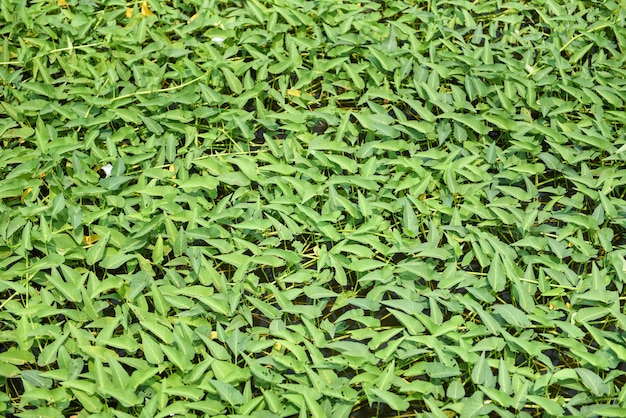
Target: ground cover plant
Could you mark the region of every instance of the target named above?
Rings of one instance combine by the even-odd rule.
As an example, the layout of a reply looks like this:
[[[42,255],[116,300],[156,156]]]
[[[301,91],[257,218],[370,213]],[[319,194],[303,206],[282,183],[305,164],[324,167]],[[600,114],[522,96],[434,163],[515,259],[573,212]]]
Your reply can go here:
[[[626,416],[626,260],[625,15],[624,1],[494,1],[176,0],[158,1],[0,0],[0,414],[7,417],[155,417],[180,416],[325,417]]]

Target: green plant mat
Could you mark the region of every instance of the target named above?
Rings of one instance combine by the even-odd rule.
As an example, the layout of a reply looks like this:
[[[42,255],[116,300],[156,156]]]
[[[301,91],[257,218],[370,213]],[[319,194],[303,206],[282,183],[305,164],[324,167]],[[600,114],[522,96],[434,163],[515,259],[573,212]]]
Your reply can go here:
[[[179,0],[127,2],[120,0],[0,0],[0,414],[7,417],[407,417],[548,416],[611,417],[626,416],[626,272],[625,3],[621,1],[494,1]]]

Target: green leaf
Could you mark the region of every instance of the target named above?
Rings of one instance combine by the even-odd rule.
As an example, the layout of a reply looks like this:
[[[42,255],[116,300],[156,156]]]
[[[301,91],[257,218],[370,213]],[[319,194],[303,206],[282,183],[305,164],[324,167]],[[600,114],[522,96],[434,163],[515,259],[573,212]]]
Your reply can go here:
[[[622,417],[626,415],[626,408],[613,405],[606,406],[601,406],[594,409],[594,413],[600,416],[605,417]]]
[[[525,313],[519,309],[511,305],[506,304],[501,304],[493,306],[493,312],[499,315],[510,325],[523,328],[532,326],[532,323],[528,319]]]
[[[431,378],[436,379],[443,379],[460,375],[461,373],[458,367],[448,366],[438,362],[433,362],[425,365],[425,371]]]
[[[487,361],[485,357],[485,353],[483,352],[480,357],[478,361],[473,365],[471,375],[472,382],[477,385],[485,385],[489,386],[492,384],[493,376]]]
[[[16,366],[11,364],[4,363],[0,363],[0,376],[8,378],[18,377],[20,373],[20,369]]]
[[[40,388],[48,388],[48,389],[52,387],[52,380],[44,376],[43,373],[38,370],[22,370],[21,376],[24,381],[29,383],[34,386]]]
[[[426,330],[422,325],[416,318],[394,309],[388,308],[389,312],[406,328],[410,335],[420,335]]]
[[[601,378],[597,374],[592,371],[588,369],[582,368],[576,368],[576,371],[582,380],[583,384],[591,391],[593,395],[600,397],[608,393],[609,389],[607,384],[603,382]]]
[[[55,90],[51,85],[45,83],[33,82],[26,82],[22,83],[21,87],[31,91],[36,94],[48,97],[52,99],[57,99],[56,95]]]
[[[392,361],[379,376],[375,382],[375,386],[379,389],[385,391],[389,390],[395,378],[395,360]]]
[[[283,382],[283,377],[273,371],[269,368],[263,366],[259,364],[257,360],[252,359],[242,354],[248,365],[252,374],[255,378],[260,380],[274,385],[279,384]]]
[[[504,408],[508,408],[513,402],[512,398],[508,395],[499,390],[494,388],[480,385],[480,388],[489,398],[496,402]]]
[[[365,88],[365,83],[363,79],[359,74],[359,72],[356,67],[356,66],[353,65],[348,63],[344,63],[343,66],[347,73],[357,89],[362,90]]]
[[[174,340],[172,332],[166,327],[154,321],[146,319],[140,319],[140,322],[143,328],[151,332],[166,344],[171,344]],[[143,343],[143,337],[142,340]]]
[[[48,343],[40,353],[37,360],[37,364],[40,366],[44,366],[48,365],[57,361],[57,353],[59,349],[65,342],[69,336],[69,332],[67,332],[62,335],[55,338],[53,342]]]
[[[173,247],[175,256],[180,256],[186,252],[187,248],[187,240],[185,232],[181,226],[174,240]]]
[[[480,116],[476,115],[459,114],[449,113],[445,113],[439,116],[440,119],[451,119],[460,123],[470,128],[479,134],[484,135],[489,134],[489,129],[482,121]]]
[[[278,396],[274,390],[263,390],[263,397],[271,412],[277,413],[283,409]]]
[[[127,387],[132,389],[136,391],[138,388],[159,372],[159,368],[153,367],[155,368],[145,368],[134,371],[128,380]]]
[[[449,384],[446,392],[446,396],[454,400],[462,399],[465,395],[465,390],[463,385],[460,379],[453,379]]]
[[[102,237],[93,245],[89,248],[87,252],[86,261],[88,265],[93,265],[99,261],[103,258],[106,247],[110,238],[110,233],[108,233],[103,237]]]
[[[381,68],[385,71],[392,71],[398,66],[398,62],[393,58],[377,48],[373,46],[369,46],[368,49],[373,59],[373,64],[379,64]]]
[[[64,280],[55,268],[53,268],[50,275],[47,275],[48,280],[56,290],[57,290],[66,298],[70,301],[74,302],[78,302],[82,301],[82,295],[80,291],[80,283],[74,283],[68,280],[69,281]],[[65,267],[65,271],[72,270],[62,265],[62,268]],[[69,278],[70,276],[66,274],[66,277]]]
[[[352,113],[364,129],[381,135],[388,138],[394,138],[398,137],[400,133],[398,129],[392,126],[393,120],[386,115],[378,115],[362,112]],[[356,167],[356,164],[353,160],[352,164]],[[351,173],[357,170],[352,170]]]
[[[499,256],[496,255],[493,259],[491,264],[489,270],[487,278],[489,283],[491,287],[494,292],[501,292],[505,289],[507,280],[504,271],[502,267],[502,263]]]
[[[560,404],[555,400],[536,395],[527,395],[527,400],[534,403],[544,410],[549,414],[553,416],[563,416],[564,411]]]
[[[139,404],[143,402],[143,398],[142,398],[133,392],[126,389],[120,389],[109,386],[99,387],[98,391],[104,395],[109,396],[119,401],[122,406],[129,408]]]
[[[313,299],[330,298],[334,298],[338,296],[335,292],[321,286],[312,285],[304,288],[304,292],[306,296]]]
[[[483,116],[487,122],[492,124],[501,129],[509,131],[517,131],[518,127],[517,123],[513,120],[504,116],[497,115],[493,114],[485,113]]]
[[[242,405],[245,401],[245,400],[242,394],[232,386],[230,384],[215,380],[211,380],[210,383],[217,391],[220,397],[225,401],[232,406]]]
[[[310,391],[305,391],[303,394],[307,408],[313,418],[327,418],[327,414],[321,406],[313,396]]]
[[[91,413],[97,413],[101,411],[103,407],[102,403],[97,396],[92,396],[80,390],[72,390],[72,392],[78,401],[85,409],[87,411]],[[61,384],[66,383],[65,381]]]
[[[408,402],[397,394],[387,391],[375,388],[370,389],[371,393],[377,397],[380,401],[385,403],[390,406],[393,410],[398,411],[406,411],[410,406],[409,402]]]
[[[216,189],[219,184],[219,180],[217,178],[207,175],[200,176],[195,174],[183,181],[179,180],[175,180],[179,187],[183,189],[186,192],[192,192],[196,190],[212,190]]]
[[[30,351],[15,349],[10,349],[0,354],[0,363],[7,363],[17,365],[21,365],[35,361],[34,356]]]
[[[201,401],[193,402],[188,402],[186,405],[188,408],[203,412],[209,416],[216,415],[224,411],[225,407],[222,402],[214,400],[205,400]]]
[[[161,345],[161,350],[167,357],[176,367],[184,372],[189,372],[193,367],[193,365],[189,359],[185,355],[182,351],[168,345]]]
[[[125,389],[128,383],[129,375],[115,358],[112,357],[108,359],[109,369],[111,370],[112,378],[112,382],[114,386],[121,389]]]

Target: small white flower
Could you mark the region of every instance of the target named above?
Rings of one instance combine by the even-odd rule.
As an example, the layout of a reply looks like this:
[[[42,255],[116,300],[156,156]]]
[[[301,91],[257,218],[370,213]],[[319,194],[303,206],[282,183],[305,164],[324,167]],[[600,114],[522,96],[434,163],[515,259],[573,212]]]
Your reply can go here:
[[[212,37],[211,40],[221,46],[225,40],[225,38],[221,37]]]
[[[111,175],[113,167],[110,163],[109,163],[102,167],[102,169],[105,173],[105,176],[108,177]]]

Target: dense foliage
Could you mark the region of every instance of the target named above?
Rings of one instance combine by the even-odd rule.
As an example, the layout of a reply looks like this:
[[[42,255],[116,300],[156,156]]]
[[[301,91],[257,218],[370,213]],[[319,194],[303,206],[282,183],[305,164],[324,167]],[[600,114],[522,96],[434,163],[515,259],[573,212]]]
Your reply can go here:
[[[623,1],[504,1],[174,0],[125,3],[121,0],[0,0],[0,413],[8,417],[140,417],[193,416],[312,417],[431,416],[626,416],[626,236],[626,141],[624,128],[626,92],[626,6]]]

